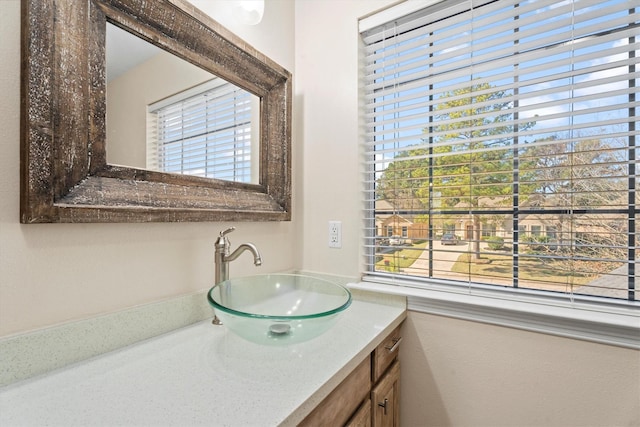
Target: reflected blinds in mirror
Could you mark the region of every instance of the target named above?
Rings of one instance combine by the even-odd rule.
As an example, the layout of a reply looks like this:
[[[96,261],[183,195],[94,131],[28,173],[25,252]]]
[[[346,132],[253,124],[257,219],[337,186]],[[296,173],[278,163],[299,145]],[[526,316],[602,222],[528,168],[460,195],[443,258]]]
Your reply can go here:
[[[151,105],[148,107],[147,166],[154,170],[241,182],[251,182],[251,137],[252,121],[251,94],[221,79],[214,79],[206,83]]]

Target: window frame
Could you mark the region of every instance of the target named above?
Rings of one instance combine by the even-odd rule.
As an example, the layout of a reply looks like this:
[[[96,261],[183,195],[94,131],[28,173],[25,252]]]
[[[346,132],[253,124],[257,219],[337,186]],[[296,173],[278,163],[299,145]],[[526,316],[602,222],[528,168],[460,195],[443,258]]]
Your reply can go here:
[[[586,296],[573,297],[562,294],[558,295],[534,289],[504,288],[480,284],[455,284],[434,278],[421,278],[413,276],[400,277],[392,274],[377,273],[373,275],[364,266],[362,282],[351,285],[355,288],[408,296],[409,309],[514,327],[633,348],[640,348],[637,338],[640,328],[639,301],[615,300]],[[407,2],[389,8],[360,20],[360,32],[362,32],[442,1],[417,1],[411,5]],[[372,265],[369,260],[374,255],[365,242],[362,249],[366,264]],[[528,225],[518,224],[519,232],[530,233]],[[366,209],[371,209],[372,201],[365,201]],[[371,238],[364,230],[363,237],[365,241]],[[365,164],[364,174],[372,173]]]

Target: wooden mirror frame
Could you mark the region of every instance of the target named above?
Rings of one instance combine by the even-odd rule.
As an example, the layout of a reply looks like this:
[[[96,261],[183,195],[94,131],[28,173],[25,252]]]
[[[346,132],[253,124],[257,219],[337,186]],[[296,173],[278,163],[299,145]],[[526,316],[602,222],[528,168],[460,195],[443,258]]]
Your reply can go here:
[[[22,0],[21,153],[21,223],[229,221],[286,221],[291,219],[291,114],[292,74],[257,51],[185,0]],[[106,160],[106,98],[105,37],[107,21],[116,25],[260,97],[260,169],[259,184],[248,184],[110,165]]]

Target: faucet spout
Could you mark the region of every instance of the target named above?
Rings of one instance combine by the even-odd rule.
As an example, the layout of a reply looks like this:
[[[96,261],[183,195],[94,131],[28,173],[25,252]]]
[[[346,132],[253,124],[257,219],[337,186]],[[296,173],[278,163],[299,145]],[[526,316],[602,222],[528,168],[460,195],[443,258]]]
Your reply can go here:
[[[223,260],[228,262],[237,259],[241,253],[248,250],[253,254],[254,260],[254,265],[259,267],[262,263],[261,256],[258,249],[254,244],[250,243],[245,243],[238,246],[234,252],[227,256],[223,256]]]

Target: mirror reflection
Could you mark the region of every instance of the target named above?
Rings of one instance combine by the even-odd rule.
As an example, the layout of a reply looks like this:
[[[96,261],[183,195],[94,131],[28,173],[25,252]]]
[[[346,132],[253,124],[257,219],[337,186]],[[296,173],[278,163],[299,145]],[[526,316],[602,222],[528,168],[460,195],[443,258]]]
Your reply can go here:
[[[106,40],[107,83],[106,144],[107,162],[110,164],[240,182],[259,183],[259,115],[260,101],[258,97],[176,56],[171,54],[108,22]]]

